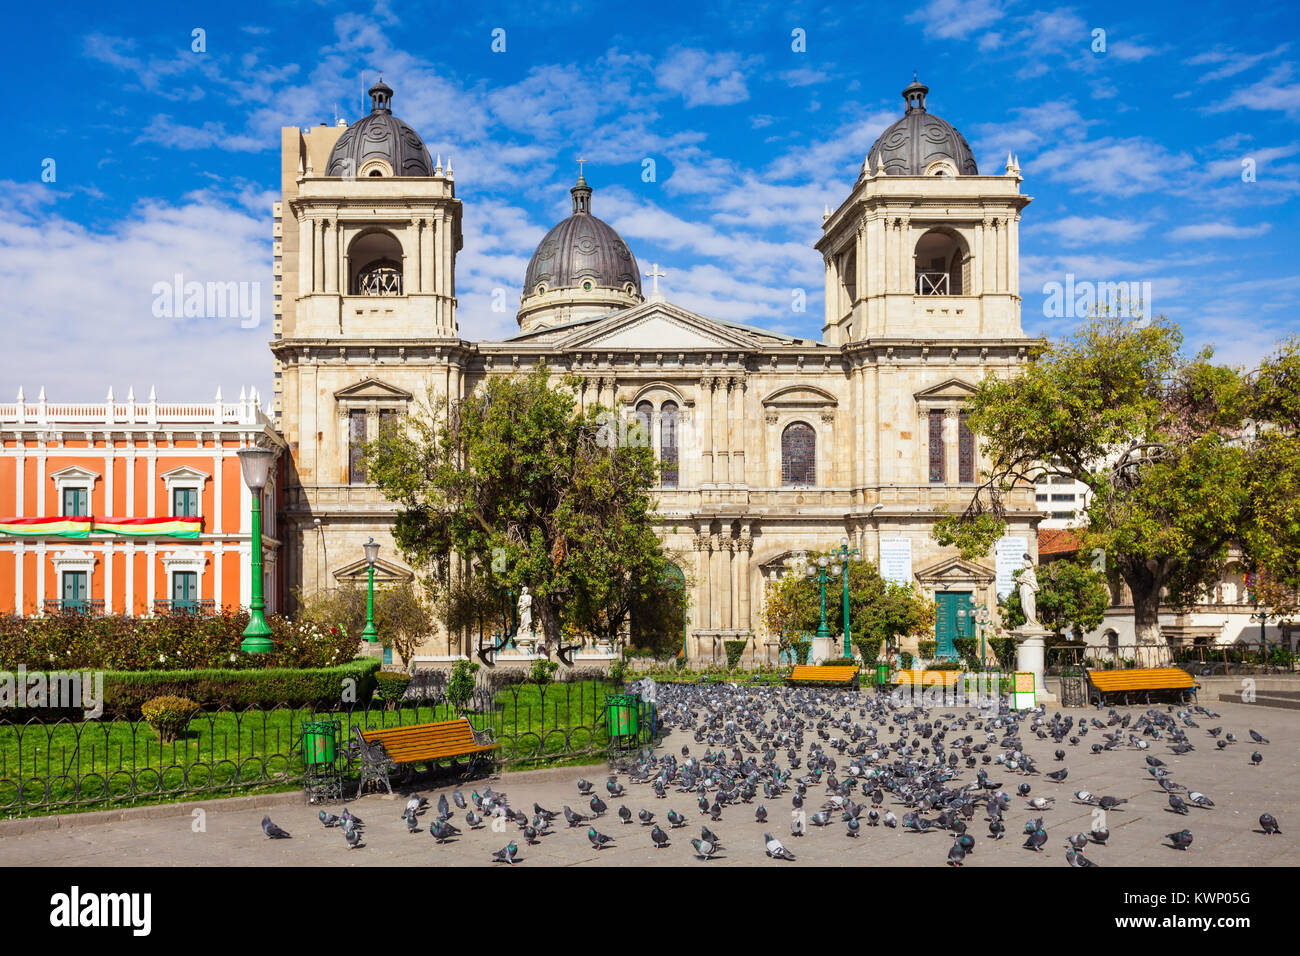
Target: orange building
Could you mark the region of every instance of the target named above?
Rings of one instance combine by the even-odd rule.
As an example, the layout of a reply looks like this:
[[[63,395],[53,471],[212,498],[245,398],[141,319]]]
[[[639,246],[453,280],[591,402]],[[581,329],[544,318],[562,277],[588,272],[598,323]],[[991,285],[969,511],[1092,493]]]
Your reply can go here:
[[[34,615],[63,610],[143,616],[179,608],[207,614],[222,607],[247,606],[250,600],[250,494],[242,478],[237,450],[253,443],[282,450],[284,443],[261,408],[257,392],[241,392],[239,402],[222,402],[220,391],[211,403],[159,403],[151,392],[148,402],[114,401],[111,389],[103,403],[48,403],[42,388],[38,400],[0,404],[0,613]],[[277,460],[263,495],[264,592],[268,614],[280,606],[282,595],[278,565],[277,516],[283,458]]]

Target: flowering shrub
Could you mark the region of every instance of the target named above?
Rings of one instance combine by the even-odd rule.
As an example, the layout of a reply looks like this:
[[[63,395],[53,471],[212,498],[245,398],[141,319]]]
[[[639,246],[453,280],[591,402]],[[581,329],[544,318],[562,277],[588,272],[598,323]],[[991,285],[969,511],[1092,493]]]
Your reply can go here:
[[[242,633],[249,621],[248,611],[228,609],[210,616],[181,613],[142,618],[118,615],[95,617],[76,614],[55,614],[42,617],[0,617],[0,670],[14,670],[21,664],[29,670],[85,669],[123,671],[206,668],[237,669],[327,667],[344,663],[356,657],[356,641],[341,627],[294,621],[277,615],[267,616],[274,648],[266,654],[252,655],[241,653]]]

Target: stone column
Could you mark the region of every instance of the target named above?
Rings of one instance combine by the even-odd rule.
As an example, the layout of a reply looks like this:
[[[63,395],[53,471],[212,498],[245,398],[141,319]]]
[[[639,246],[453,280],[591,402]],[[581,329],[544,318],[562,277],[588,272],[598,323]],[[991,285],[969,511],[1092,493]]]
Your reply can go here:
[[[751,613],[751,584],[752,570],[751,566],[753,543],[749,525],[743,525],[740,536],[737,540],[738,556],[738,605],[739,609],[737,627],[743,630],[754,631]]]
[[[313,269],[312,255],[315,243],[315,221],[309,218],[305,218],[299,222],[299,246],[298,295],[308,295],[312,290]]]
[[[831,325],[838,319],[836,290],[838,286],[834,268],[833,258],[829,253],[824,256],[825,271],[824,294],[826,324]]]
[[[733,416],[732,421],[732,445],[730,479],[733,485],[746,485],[745,467],[746,463],[746,411],[745,406],[746,376],[742,374],[731,378]]]
[[[702,420],[697,423],[697,433],[700,439],[701,475],[701,482],[705,484],[714,482],[714,461],[715,455],[713,433],[713,391],[717,382],[711,377],[705,377],[700,380],[701,395],[699,403]]]

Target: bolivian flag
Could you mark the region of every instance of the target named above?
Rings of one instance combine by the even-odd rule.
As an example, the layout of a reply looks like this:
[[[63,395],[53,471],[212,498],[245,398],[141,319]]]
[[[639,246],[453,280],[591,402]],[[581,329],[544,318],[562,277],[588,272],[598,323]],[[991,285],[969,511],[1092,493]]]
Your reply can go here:
[[[57,536],[71,538],[88,538],[93,518],[87,517],[18,517],[0,518],[0,534],[16,536]]]
[[[94,528],[96,532],[138,537],[145,536],[161,536],[196,539],[200,536],[202,517],[95,517]]]

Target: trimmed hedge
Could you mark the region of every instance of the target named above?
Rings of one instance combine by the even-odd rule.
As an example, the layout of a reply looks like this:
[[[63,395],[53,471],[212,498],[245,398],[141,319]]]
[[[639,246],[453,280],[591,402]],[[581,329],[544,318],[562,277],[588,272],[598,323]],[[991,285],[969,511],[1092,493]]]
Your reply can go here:
[[[930,659],[934,658],[937,652],[937,640],[931,639],[918,640],[918,653],[921,658]]]
[[[273,615],[267,616],[273,647],[267,654],[252,655],[241,652],[242,634],[249,621],[248,611],[228,609],[213,615],[179,613],[137,618],[115,615],[97,617],[79,614],[53,614],[40,617],[0,616],[0,670],[15,671],[20,664],[30,670],[97,670],[118,672],[189,668],[219,669],[224,671],[298,667],[318,668],[342,665],[356,656],[357,640],[339,627],[322,627]]]
[[[735,669],[738,665],[746,647],[748,646],[748,640],[726,640],[724,643],[728,669]]]
[[[108,671],[103,674],[104,715],[138,718],[146,701],[160,697],[183,697],[194,701],[206,710],[218,708],[243,709],[251,706],[268,707],[279,705],[330,707],[343,701],[344,680],[355,680],[356,703],[363,704],[370,700],[376,688],[375,675],[381,664],[372,658],[327,668],[270,668],[257,670],[207,669],[179,671]],[[33,709],[0,711],[0,718],[12,721],[32,718],[47,721],[64,715],[63,711],[51,709]]]
[[[882,642],[881,638],[859,638],[852,641],[853,645],[862,657],[865,666],[874,666],[878,659]]]

